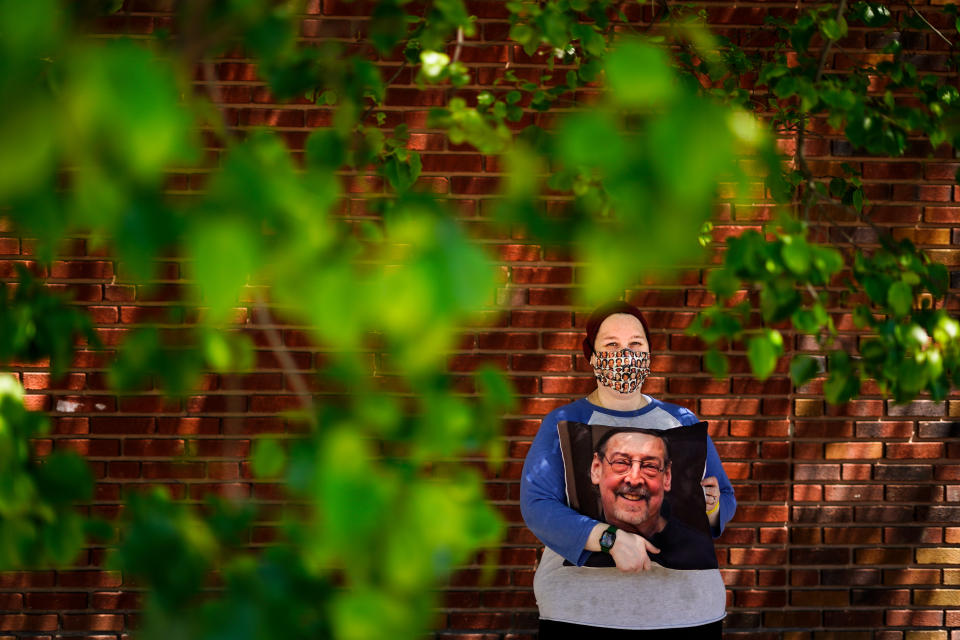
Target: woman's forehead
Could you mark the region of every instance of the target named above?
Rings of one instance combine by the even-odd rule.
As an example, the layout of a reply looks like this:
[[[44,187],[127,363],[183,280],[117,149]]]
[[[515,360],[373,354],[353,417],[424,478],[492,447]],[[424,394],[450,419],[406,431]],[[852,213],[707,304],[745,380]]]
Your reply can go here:
[[[628,314],[613,314],[605,319],[601,324],[598,331],[598,339],[610,337],[633,339],[634,338],[645,338],[643,327],[639,320],[635,316]]]

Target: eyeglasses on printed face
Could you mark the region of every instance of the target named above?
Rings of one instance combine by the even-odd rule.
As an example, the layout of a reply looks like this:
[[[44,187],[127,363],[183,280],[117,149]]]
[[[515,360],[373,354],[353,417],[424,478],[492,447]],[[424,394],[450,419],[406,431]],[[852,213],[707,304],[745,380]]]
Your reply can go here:
[[[614,473],[618,475],[625,475],[630,472],[635,464],[638,464],[642,475],[651,479],[655,478],[666,469],[653,461],[647,460],[632,459],[625,457],[617,457],[610,459],[604,457],[604,459],[611,467]]]

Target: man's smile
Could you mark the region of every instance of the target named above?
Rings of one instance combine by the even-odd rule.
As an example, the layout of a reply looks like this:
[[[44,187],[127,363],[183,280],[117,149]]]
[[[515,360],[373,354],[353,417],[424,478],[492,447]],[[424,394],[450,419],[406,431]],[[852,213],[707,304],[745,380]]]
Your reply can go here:
[[[630,488],[627,488],[616,491],[617,497],[633,502],[645,501],[649,502],[650,494],[648,491],[640,489],[640,490]]]

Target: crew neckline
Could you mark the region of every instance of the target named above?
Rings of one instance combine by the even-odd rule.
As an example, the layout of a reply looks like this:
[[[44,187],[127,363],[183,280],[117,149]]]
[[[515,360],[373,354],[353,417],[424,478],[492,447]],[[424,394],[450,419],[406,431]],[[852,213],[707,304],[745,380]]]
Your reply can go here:
[[[617,416],[628,417],[640,415],[652,409],[657,401],[656,399],[646,394],[642,394],[647,401],[647,404],[640,408],[626,411],[610,409],[593,403],[586,397],[581,398],[581,400],[596,411],[611,415]]]

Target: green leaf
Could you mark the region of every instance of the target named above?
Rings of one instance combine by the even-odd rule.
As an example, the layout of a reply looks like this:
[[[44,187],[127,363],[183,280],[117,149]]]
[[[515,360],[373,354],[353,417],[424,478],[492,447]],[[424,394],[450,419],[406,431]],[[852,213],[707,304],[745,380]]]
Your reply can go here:
[[[792,358],[790,366],[790,374],[793,384],[798,387],[804,385],[818,375],[819,371],[819,366],[818,362],[814,357],[807,355],[797,355]]]
[[[810,41],[816,29],[816,24],[808,12],[799,18],[794,26],[790,29],[789,34],[790,41],[794,49],[800,53],[804,53],[808,50]]]
[[[85,460],[73,452],[53,452],[45,458],[43,464],[39,466],[36,477],[37,487],[40,494],[52,504],[69,504],[75,501],[89,500],[93,492],[93,476]],[[78,544],[83,542],[79,539]]]
[[[887,293],[887,303],[895,315],[902,316],[909,314],[913,303],[913,292],[911,286],[904,282],[899,281],[892,284]]]
[[[191,270],[201,295],[201,303],[208,306],[210,323],[217,324],[227,322],[232,316],[233,309],[239,304],[240,292],[256,269],[260,259],[259,234],[248,228],[243,221],[224,217],[197,221],[190,235],[190,242],[192,262]]]
[[[796,94],[797,90],[797,81],[795,77],[791,75],[786,75],[778,79],[772,88],[776,96],[782,99],[788,98]]]
[[[111,168],[147,184],[158,182],[169,165],[178,160],[185,160],[195,155],[197,150],[191,131],[191,122],[182,104],[180,91],[172,67],[156,59],[149,50],[128,40],[111,40],[79,52],[66,62],[70,68],[65,94],[71,97],[68,105],[75,151],[83,159],[83,149],[98,149]]]
[[[723,353],[716,349],[709,349],[704,356],[704,363],[708,371],[712,374],[715,379],[721,379],[727,377],[729,373],[729,358]]]
[[[598,110],[594,110],[577,114],[566,118],[559,132],[557,143],[560,156],[567,165],[574,167],[584,165],[591,167],[607,167],[613,169],[625,162],[627,147],[623,137],[612,118]]]
[[[809,271],[810,267],[811,252],[809,247],[804,239],[798,236],[786,236],[782,238],[782,247],[781,254],[785,265],[795,274],[800,276],[804,275]]]
[[[367,29],[367,36],[376,49],[382,54],[386,54],[392,51],[406,35],[407,27],[404,19],[406,15],[402,9],[392,2],[378,2],[374,8]]]
[[[891,14],[889,9],[885,6],[881,4],[872,2],[857,3],[861,6],[859,13],[862,20],[868,27],[875,28],[885,26],[891,19]]]
[[[251,462],[254,473],[258,478],[264,479],[275,478],[281,474],[286,465],[286,450],[275,438],[264,438],[256,441],[252,450]]]
[[[750,338],[748,342],[747,356],[754,374],[759,380],[766,380],[774,371],[778,360],[783,350],[783,343],[781,334],[775,330],[765,329],[760,335]]]
[[[859,188],[853,191],[852,199],[852,203],[855,208],[858,212],[862,212],[864,203],[864,193],[862,188]]]
[[[614,50],[607,56],[605,67],[612,100],[627,108],[647,108],[668,102],[678,93],[672,68],[665,52],[661,49],[642,40],[630,38],[622,40]]]
[[[715,294],[721,300],[725,300],[734,295],[741,285],[741,281],[728,269],[716,269],[709,272],[707,283],[709,290]]]
[[[916,357],[906,357],[896,367],[896,388],[899,392],[897,395],[899,400],[908,400],[921,391],[927,386],[930,371],[924,362],[920,362]]]
[[[333,170],[340,168],[346,160],[346,146],[343,139],[336,130],[320,128],[315,130],[309,135],[305,144],[305,152],[308,166]]]
[[[841,15],[836,18],[830,17],[823,20],[820,24],[820,32],[827,40],[834,41],[839,40],[846,36],[848,27],[846,21]]]
[[[828,402],[835,405],[847,402],[859,392],[860,384],[859,374],[851,367],[850,356],[844,351],[838,350],[831,353],[829,357],[829,375],[827,380],[824,384],[824,393]]]
[[[933,295],[939,297],[944,295],[949,287],[949,271],[947,267],[940,263],[930,263],[927,268],[927,285]]]

